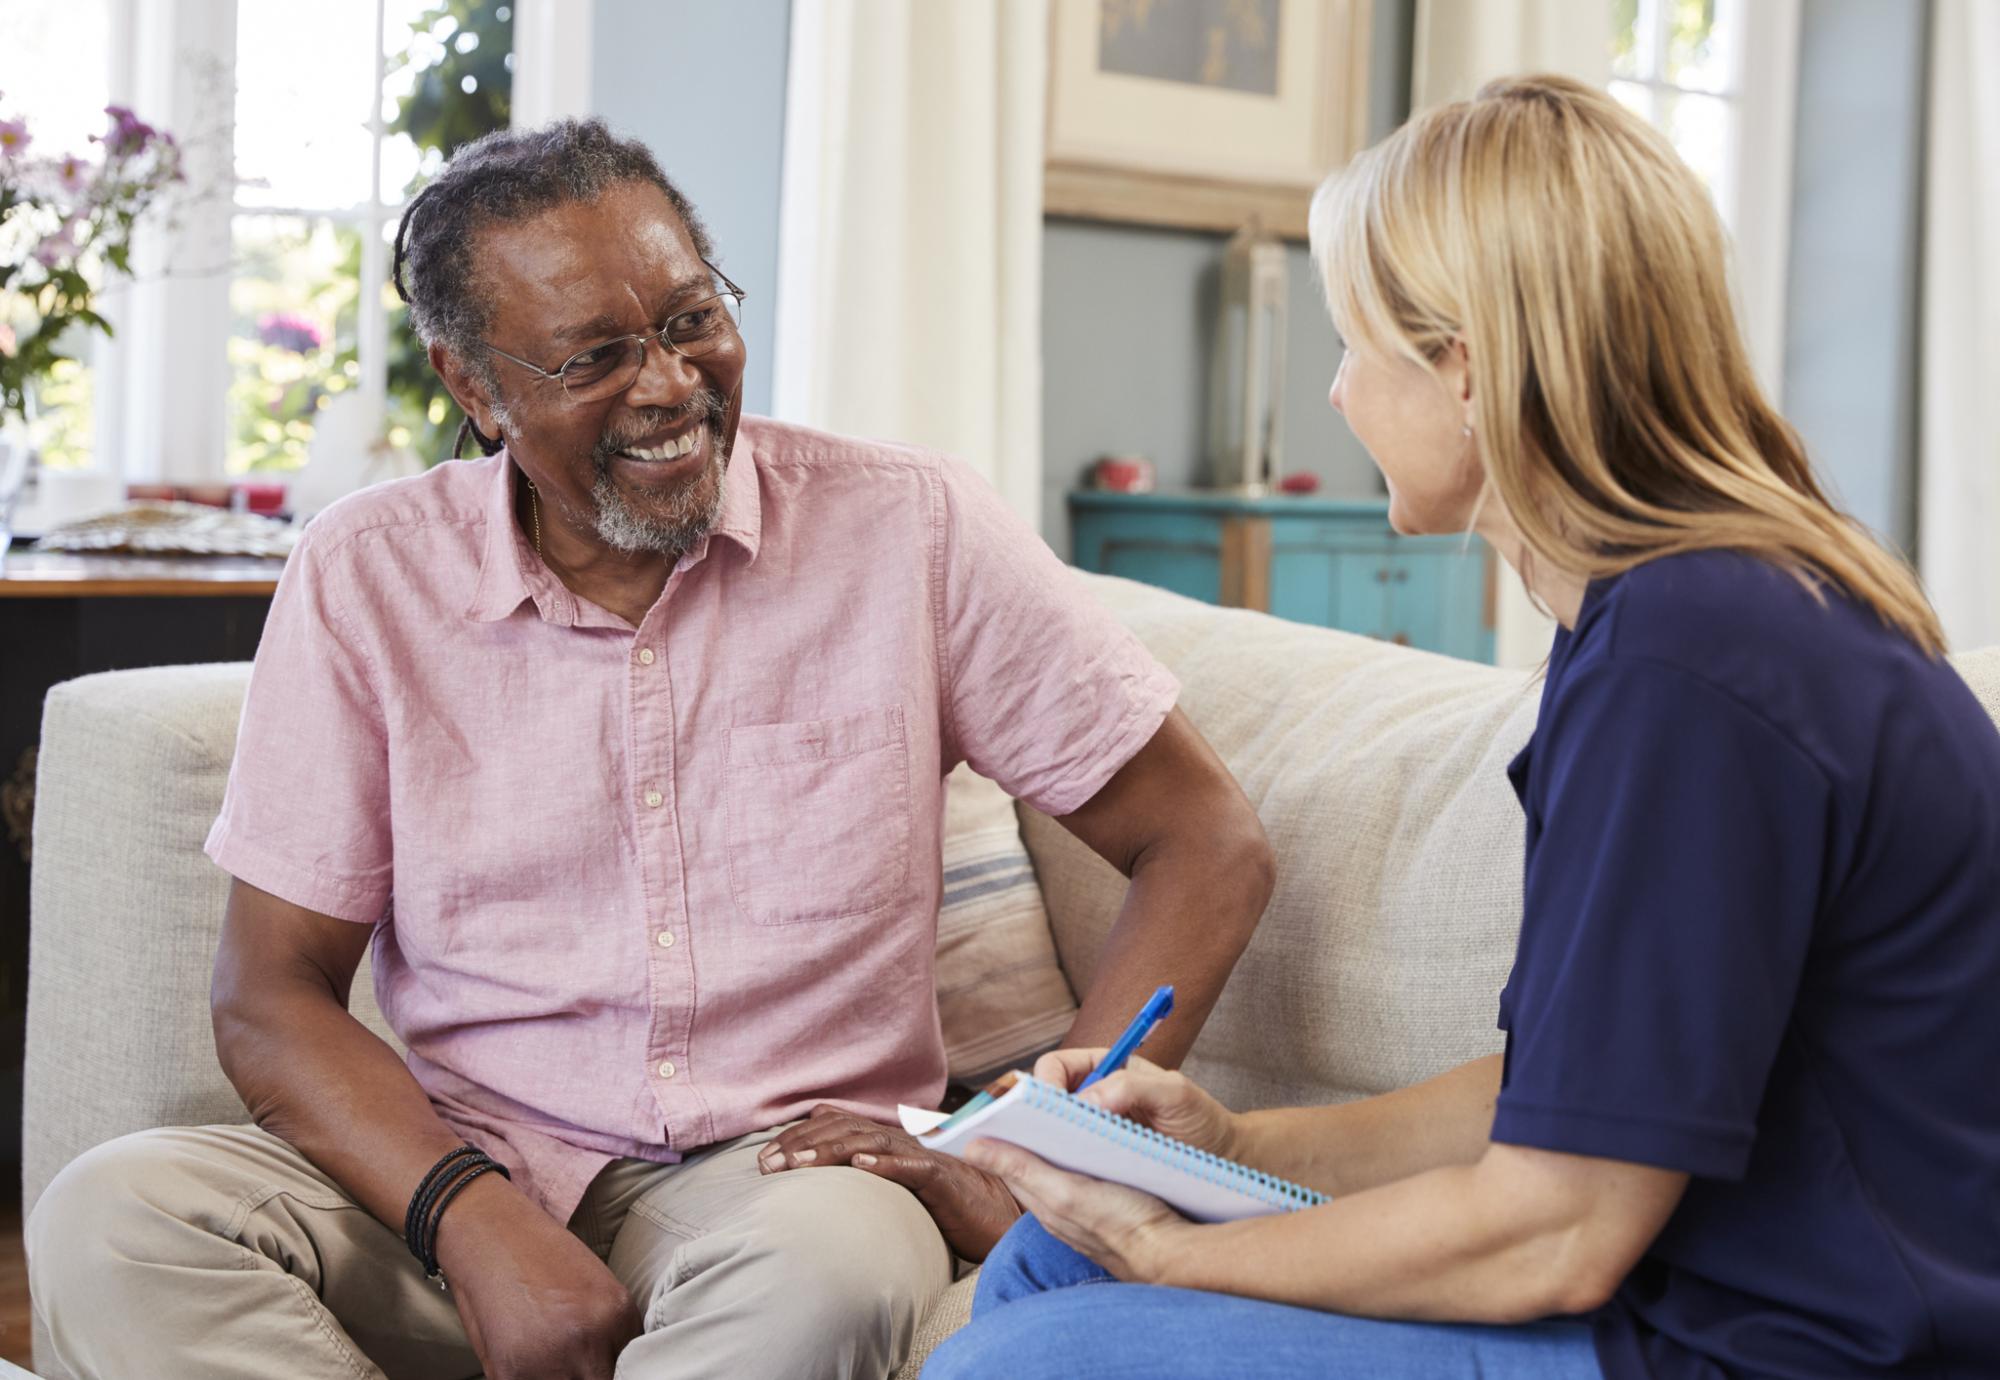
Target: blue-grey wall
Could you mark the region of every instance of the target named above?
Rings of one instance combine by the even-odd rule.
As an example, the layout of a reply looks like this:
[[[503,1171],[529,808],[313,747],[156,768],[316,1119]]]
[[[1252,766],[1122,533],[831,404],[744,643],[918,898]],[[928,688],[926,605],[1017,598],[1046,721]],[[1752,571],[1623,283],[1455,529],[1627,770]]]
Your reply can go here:
[[[593,110],[619,132],[643,139],[704,218],[726,273],[747,292],[744,329],[750,352],[745,384],[745,409],[762,414],[770,410],[779,213],[791,0],[730,0],[725,4],[692,0],[596,0],[593,27]]]
[[[1202,476],[1208,420],[1207,396],[1223,236],[1052,218],[1046,225],[1043,248],[1044,446],[1043,535],[1059,555],[1071,555],[1066,499],[1096,457],[1109,453],[1139,453],[1152,459],[1161,488],[1189,486]],[[1325,398],[1341,355],[1304,245],[1288,248],[1290,281],[1284,412],[1283,468],[1318,474],[1323,495],[1372,496],[1383,491],[1373,465]],[[1407,116],[1415,0],[1375,0],[1371,38],[1370,141],[1384,136]]]
[[[1929,0],[1805,0],[1802,11],[1783,400],[1784,410],[1802,434],[1816,466],[1849,510],[1878,532],[1908,550],[1913,543],[1916,457],[1917,313]]]

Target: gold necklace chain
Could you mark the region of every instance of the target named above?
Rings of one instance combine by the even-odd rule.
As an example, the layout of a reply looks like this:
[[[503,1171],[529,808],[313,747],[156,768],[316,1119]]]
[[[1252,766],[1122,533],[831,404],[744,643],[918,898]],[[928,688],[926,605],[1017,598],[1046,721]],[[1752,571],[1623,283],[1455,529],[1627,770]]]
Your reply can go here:
[[[538,559],[542,557],[542,539],[539,512],[538,494],[531,480],[528,485],[531,499],[531,519],[533,543]]]

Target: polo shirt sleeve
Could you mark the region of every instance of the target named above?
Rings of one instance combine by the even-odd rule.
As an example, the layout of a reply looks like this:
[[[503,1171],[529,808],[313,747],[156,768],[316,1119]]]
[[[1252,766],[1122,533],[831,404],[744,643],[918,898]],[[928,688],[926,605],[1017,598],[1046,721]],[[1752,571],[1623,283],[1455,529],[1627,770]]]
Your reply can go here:
[[[385,721],[364,655],[340,600],[342,564],[329,558],[309,526],[285,566],[264,627],[243,707],[234,759],[220,814],[205,843],[208,856],[231,876],[309,910],[358,923],[381,920],[390,898],[391,845]]]
[[[1749,1162],[1760,1101],[1797,997],[1818,907],[1832,805],[1831,789],[1817,765],[1751,707],[1684,668],[1663,662],[1616,658],[1590,666],[1556,691],[1537,733],[1526,799],[1534,838],[1527,861],[1522,935],[1507,993],[1509,1045],[1491,1138],[1496,1141],[1656,1166],[1719,1179],[1741,1179]]]
[[[940,463],[943,497],[939,631],[947,767],[961,759],[1049,816],[1064,816],[1086,803],[1152,738],[1178,698],[1179,684],[975,472],[948,458]]]

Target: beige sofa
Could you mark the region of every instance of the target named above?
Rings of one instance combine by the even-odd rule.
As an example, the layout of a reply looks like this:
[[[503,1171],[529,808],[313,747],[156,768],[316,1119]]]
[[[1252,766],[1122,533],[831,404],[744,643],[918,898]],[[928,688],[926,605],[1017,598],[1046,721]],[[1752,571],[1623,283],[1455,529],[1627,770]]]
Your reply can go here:
[[[1080,575],[1079,597],[1100,598],[1184,681],[1183,706],[1236,773],[1260,811],[1281,862],[1277,895],[1189,1062],[1189,1070],[1235,1107],[1344,1099],[1395,1088],[1497,1048],[1495,1001],[1510,965],[1520,902],[1521,818],[1502,769],[1532,730],[1538,691],[1531,677],[1189,601],[1125,581]],[[199,852],[225,783],[248,667],[208,666],[96,675],[55,688],[47,702],[37,802],[24,1144],[23,1211],[64,1164],[91,1145],[142,1127],[243,1119],[243,1109],[216,1065],[205,998],[227,880]],[[1074,988],[1089,983],[1124,881],[1052,822],[1024,810],[1023,833],[1045,895],[1056,949]],[[967,1314],[970,1278],[935,1306],[905,1376]],[[2000,648],[1958,659],[1989,711],[2000,719]],[[366,980],[356,983],[356,1013],[382,1029]],[[37,1338],[44,1374],[58,1375]]]

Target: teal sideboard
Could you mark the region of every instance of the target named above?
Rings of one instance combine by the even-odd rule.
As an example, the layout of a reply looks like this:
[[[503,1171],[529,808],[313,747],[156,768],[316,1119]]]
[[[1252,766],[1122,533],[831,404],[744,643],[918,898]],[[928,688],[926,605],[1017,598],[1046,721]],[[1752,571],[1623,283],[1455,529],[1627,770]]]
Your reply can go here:
[[[1282,496],[1251,498],[1195,492],[1147,494],[1077,492],[1069,497],[1076,565],[1086,570],[1130,578],[1215,604],[1256,609],[1299,622],[1336,628],[1459,657],[1491,662],[1494,654],[1492,554],[1482,541],[1461,537],[1403,537],[1393,531],[1387,517],[1387,500],[1342,500]]]

